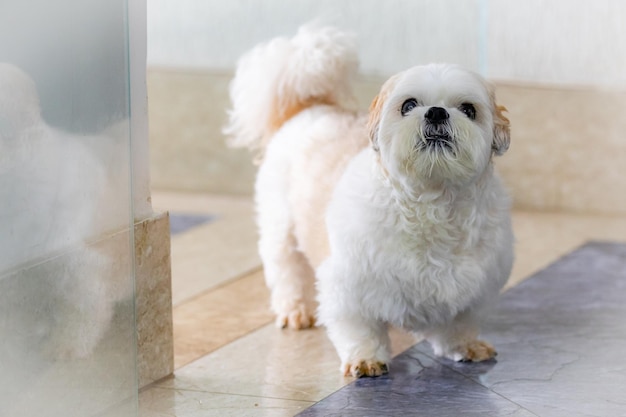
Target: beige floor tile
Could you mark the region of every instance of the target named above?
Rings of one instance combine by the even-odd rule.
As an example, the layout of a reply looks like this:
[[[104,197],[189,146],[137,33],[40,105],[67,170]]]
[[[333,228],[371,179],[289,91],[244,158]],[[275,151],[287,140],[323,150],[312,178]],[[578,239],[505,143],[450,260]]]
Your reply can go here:
[[[251,220],[242,217],[238,219],[219,219],[213,222],[193,229],[172,239],[171,255],[172,259],[172,297],[174,306],[179,305],[186,300],[259,268],[261,264],[257,251],[255,227]]]
[[[274,317],[268,308],[269,302],[269,292],[265,285],[261,270],[233,282],[201,295],[176,307],[173,312],[174,336],[175,369],[203,356],[273,321]]]
[[[281,330],[270,324],[176,371],[174,378],[160,382],[156,387],[161,388],[214,392],[272,398],[284,398],[300,401],[318,401],[350,382],[351,378],[343,377],[339,371],[339,360],[323,329],[319,328],[302,331]],[[395,330],[392,334],[394,355],[403,351],[414,343],[414,339]]]
[[[252,198],[248,197],[238,197],[166,192],[152,192],[153,205],[156,209],[169,211],[175,213],[195,213],[215,215],[216,219],[212,222],[171,237],[172,277],[172,297],[174,307],[195,296],[258,268],[261,264],[257,249],[257,231],[254,219]]]
[[[513,224],[516,237],[516,261],[507,289],[553,262],[557,259],[589,240],[605,240],[626,242],[626,217],[591,216],[560,213],[544,213],[515,211],[513,217]]]
[[[171,415],[182,417],[201,415],[229,415],[237,397],[247,400],[268,398],[267,408],[249,408],[249,403],[242,409],[235,408],[236,415],[263,415],[294,415],[303,407],[330,394],[352,380],[342,377],[339,371],[339,360],[323,329],[317,329],[298,332],[276,329],[272,323],[250,333],[249,329],[258,328],[259,323],[274,321],[267,309],[268,295],[259,272],[217,288],[181,305],[175,309],[185,327],[183,333],[189,342],[188,356],[181,363],[202,355],[202,350],[213,351],[176,371],[174,378],[160,382],[142,394],[142,398],[152,397],[175,404],[155,406],[154,410],[176,410],[176,414],[144,414],[149,417]],[[517,283],[588,240],[626,241],[626,218],[525,212],[515,212],[513,218],[517,242],[516,249],[517,259],[509,286]],[[393,329],[392,340],[394,356],[413,344],[416,340],[402,332]],[[278,398],[292,401],[275,407],[270,400]],[[210,399],[212,408],[203,409],[205,398]],[[234,306],[237,313],[232,317],[226,312]],[[214,392],[224,393],[215,397]]]
[[[176,389],[151,388],[141,393],[139,399],[139,417],[257,417],[290,417],[312,405],[312,402],[297,401],[273,398],[255,397],[208,392],[192,391]]]

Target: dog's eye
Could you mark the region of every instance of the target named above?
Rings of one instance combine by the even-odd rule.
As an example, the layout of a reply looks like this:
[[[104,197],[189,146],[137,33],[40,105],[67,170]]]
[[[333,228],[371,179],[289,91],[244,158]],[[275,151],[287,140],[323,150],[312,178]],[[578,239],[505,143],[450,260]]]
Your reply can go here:
[[[411,99],[408,99],[402,104],[401,111],[402,116],[405,116],[418,105],[417,100],[413,98],[409,98]]]
[[[476,117],[476,110],[473,104],[469,103],[464,103],[459,106],[459,110],[464,113],[464,114],[473,121]]]

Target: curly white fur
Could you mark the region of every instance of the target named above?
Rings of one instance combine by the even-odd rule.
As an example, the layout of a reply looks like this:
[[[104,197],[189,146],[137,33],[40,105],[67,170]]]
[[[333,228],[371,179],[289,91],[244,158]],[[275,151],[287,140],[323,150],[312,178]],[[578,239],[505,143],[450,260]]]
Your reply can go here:
[[[243,56],[239,61],[235,77],[229,89],[233,105],[228,124],[223,131],[230,136],[232,145],[249,147],[254,149],[263,145],[293,108],[315,102],[325,102],[329,104],[337,104],[351,99],[350,81],[358,66],[354,37],[333,28],[317,28],[311,24],[300,28],[297,34],[292,38],[277,38],[258,46]]]
[[[430,65],[411,68],[389,79],[365,116],[345,109],[335,99],[310,100],[303,97],[323,97],[330,92],[347,93],[347,68],[355,68],[355,51],[349,37],[333,29],[301,30],[293,40],[280,39],[258,47],[241,59],[232,88],[233,108],[228,132],[235,135],[232,143],[265,149],[255,188],[260,232],[259,247],[279,326],[301,328],[313,325],[314,282],[317,277],[319,308],[317,318],[326,326],[346,374],[374,376],[386,372],[390,358],[387,326],[391,324],[425,335],[437,354],[456,360],[489,360],[496,352],[488,343],[478,340],[477,314],[487,302],[494,299],[508,278],[513,262],[513,236],[509,217],[510,201],[493,168],[493,156],[506,152],[509,142],[509,126],[491,86],[476,74],[452,65]],[[433,123],[426,114],[433,107],[445,115],[445,122]],[[416,108],[402,113],[403,102],[414,97]],[[284,102],[302,104],[286,113]],[[264,77],[269,77],[259,91],[258,82]],[[469,103],[475,111],[474,116],[465,109]]]

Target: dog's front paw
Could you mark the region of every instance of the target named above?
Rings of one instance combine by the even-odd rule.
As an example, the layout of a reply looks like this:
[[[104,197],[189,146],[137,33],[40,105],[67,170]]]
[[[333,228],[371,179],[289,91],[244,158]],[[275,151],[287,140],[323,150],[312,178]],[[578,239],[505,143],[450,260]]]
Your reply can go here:
[[[315,323],[315,316],[312,310],[307,307],[304,303],[298,303],[291,307],[283,309],[277,313],[276,325],[280,328],[287,328],[295,330],[299,330],[314,327]]]
[[[458,362],[460,361],[465,362],[479,362],[489,360],[495,357],[497,353],[494,347],[487,342],[479,340],[472,340],[459,347],[450,355],[447,356]]]
[[[344,376],[352,376],[357,378],[364,377],[375,377],[383,375],[388,373],[388,367],[386,363],[380,361],[373,359],[375,360],[356,360],[352,362],[349,362],[343,365]]]

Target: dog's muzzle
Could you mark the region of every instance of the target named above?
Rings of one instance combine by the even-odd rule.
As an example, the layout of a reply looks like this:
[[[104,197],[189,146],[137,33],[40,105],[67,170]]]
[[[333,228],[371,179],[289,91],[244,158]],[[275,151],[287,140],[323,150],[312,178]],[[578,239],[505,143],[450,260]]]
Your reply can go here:
[[[429,108],[424,117],[423,134],[423,138],[419,146],[420,150],[432,150],[437,151],[446,149],[450,150],[454,150],[454,140],[451,134],[451,130],[448,123],[450,117],[448,112],[444,108],[438,107]]]

